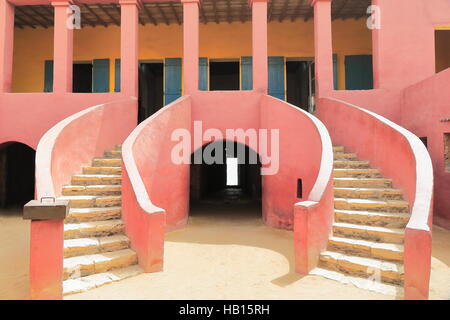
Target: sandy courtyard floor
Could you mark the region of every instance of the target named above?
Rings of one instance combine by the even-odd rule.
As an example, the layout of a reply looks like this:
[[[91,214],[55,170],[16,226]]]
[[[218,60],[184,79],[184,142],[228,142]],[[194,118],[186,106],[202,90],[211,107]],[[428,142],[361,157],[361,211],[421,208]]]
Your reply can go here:
[[[264,225],[257,210],[243,214],[242,210],[224,205],[221,209],[198,209],[193,211],[188,226],[184,229],[166,234],[164,272],[140,275],[86,292],[65,297],[67,299],[396,299],[397,297],[378,294],[317,276],[300,276],[293,271],[293,241],[292,232],[272,229]],[[0,250],[0,299],[29,299],[28,270],[29,222],[22,220],[20,215],[12,211],[0,211],[0,236],[2,243]],[[430,299],[450,299],[450,231],[435,227],[433,231],[433,250]]]

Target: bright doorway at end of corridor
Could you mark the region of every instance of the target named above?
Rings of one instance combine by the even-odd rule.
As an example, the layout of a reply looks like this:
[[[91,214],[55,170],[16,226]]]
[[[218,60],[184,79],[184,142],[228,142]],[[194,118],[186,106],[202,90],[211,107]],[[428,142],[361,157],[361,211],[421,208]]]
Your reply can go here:
[[[261,188],[261,178],[260,171],[261,165],[258,154],[253,150],[245,145],[235,142],[219,140],[204,146],[193,153],[190,172],[190,204],[191,208],[208,207],[230,207],[251,208],[250,212],[254,215],[255,209],[260,214],[261,197],[262,193]],[[202,154],[211,154],[216,160],[220,159],[219,163],[211,163],[205,160]],[[196,159],[202,159],[200,164]],[[197,212],[195,209],[190,212]],[[207,212],[213,212],[211,209]]]

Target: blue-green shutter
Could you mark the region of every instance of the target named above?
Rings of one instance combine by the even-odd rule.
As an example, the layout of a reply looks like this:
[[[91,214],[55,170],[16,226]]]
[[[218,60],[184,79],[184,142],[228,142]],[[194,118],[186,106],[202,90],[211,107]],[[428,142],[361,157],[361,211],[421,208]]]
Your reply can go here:
[[[93,92],[109,92],[109,59],[94,59],[93,62]]]
[[[115,62],[115,86],[114,91],[116,92],[120,92],[120,84],[121,76],[120,69],[121,63],[120,59],[116,59]]]
[[[338,90],[338,59],[337,54],[333,54],[333,74],[334,86],[334,90]]]
[[[243,56],[245,57],[241,57],[241,90],[252,90],[252,57],[250,56]]]
[[[206,91],[208,90],[208,58],[201,57],[200,59],[199,57],[199,90]]]
[[[285,98],[284,71],[284,57],[268,57],[268,94],[274,97],[284,100]]]
[[[345,80],[346,90],[364,90],[373,89],[373,80],[372,59],[372,55],[353,55],[345,57]]]
[[[165,80],[164,87],[164,104],[166,105],[181,97],[181,69],[182,71],[181,62],[182,62],[181,58],[166,58],[164,66],[164,76]]]
[[[53,60],[47,60],[45,61],[44,70],[44,92],[53,92]]]

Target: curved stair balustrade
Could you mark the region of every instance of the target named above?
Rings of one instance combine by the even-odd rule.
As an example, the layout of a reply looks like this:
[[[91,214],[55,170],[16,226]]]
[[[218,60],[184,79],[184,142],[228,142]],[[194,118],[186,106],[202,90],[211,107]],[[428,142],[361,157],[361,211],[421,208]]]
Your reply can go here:
[[[405,200],[409,201],[410,216],[405,228],[403,244],[404,248],[403,256],[404,276],[403,274],[404,293],[405,299],[428,299],[431,262],[431,242],[433,183],[433,169],[431,159],[425,147],[418,137],[402,127],[375,113],[349,103],[332,98],[323,98],[318,100],[317,109],[317,115],[324,123],[329,131],[334,143],[345,146],[349,152],[356,152],[360,158],[369,160],[373,167],[379,168],[384,176],[392,178],[394,187],[404,190]]]
[[[262,100],[261,119],[261,127],[278,127],[284,131],[284,140],[281,132],[280,151],[280,168],[287,169],[285,177],[281,184],[270,186],[271,180],[267,181],[271,189],[281,189],[283,193],[289,194],[295,190],[296,172],[301,178],[305,187],[303,201],[296,202],[294,198],[287,202],[293,210],[294,247],[295,251],[295,268],[298,273],[306,274],[318,264],[320,252],[326,249],[333,222],[333,190],[332,186],[333,152],[331,140],[327,130],[322,122],[313,115],[286,102],[266,95]]]
[[[82,165],[88,164],[92,158],[101,156],[105,150],[112,148],[124,140],[135,126],[137,113],[137,98],[123,100],[102,104],[91,107],[72,115],[56,124],[42,136],[37,148],[36,159],[36,198],[49,197],[57,198],[60,194],[63,184],[69,182],[73,173],[79,171]],[[31,298],[36,299],[61,299],[63,294],[62,284],[63,280],[64,220],[33,220],[31,224],[30,245],[30,280]]]
[[[189,164],[175,164],[171,159],[171,151],[175,143],[171,141],[171,133],[177,129],[186,129],[189,133],[191,129],[191,101],[189,96],[184,96],[161,109],[136,127],[122,145],[123,163],[122,199],[122,213],[126,229],[126,234],[130,237],[132,247],[138,254],[139,265],[147,272],[163,271],[164,235],[166,227],[166,211],[176,216],[187,216],[189,205]],[[153,204],[152,199],[160,199],[162,203]],[[183,221],[180,225],[184,225],[187,221]]]

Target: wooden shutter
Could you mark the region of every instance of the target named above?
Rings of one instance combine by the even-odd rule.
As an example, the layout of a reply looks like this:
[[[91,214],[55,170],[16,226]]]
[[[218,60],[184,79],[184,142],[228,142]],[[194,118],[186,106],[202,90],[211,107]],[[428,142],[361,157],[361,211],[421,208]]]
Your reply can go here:
[[[116,92],[120,92],[121,88],[120,90],[121,73],[120,69],[121,65],[121,61],[120,59],[116,59],[115,62],[115,86],[114,91]]]
[[[346,90],[364,90],[373,89],[373,80],[372,59],[372,55],[351,55],[345,57],[345,80]]]
[[[166,105],[181,97],[181,62],[182,62],[181,58],[166,58],[164,66],[164,104]]]
[[[47,60],[45,61],[44,70],[44,92],[53,92],[53,60]]]
[[[245,57],[241,57],[241,90],[252,90],[252,57],[250,56],[243,56]]]
[[[93,61],[93,92],[109,92],[109,59],[96,59],[94,60]]]
[[[284,70],[284,57],[268,57],[268,91],[269,95],[284,100],[285,98]]]

